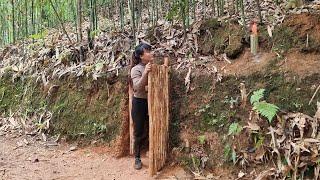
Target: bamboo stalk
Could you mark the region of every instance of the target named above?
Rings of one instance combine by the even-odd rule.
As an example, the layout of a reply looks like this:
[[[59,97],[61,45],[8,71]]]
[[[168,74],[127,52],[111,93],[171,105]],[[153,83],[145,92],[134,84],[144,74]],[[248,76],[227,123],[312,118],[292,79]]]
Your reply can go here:
[[[25,37],[29,36],[28,35],[28,7],[27,0],[25,0],[25,5],[24,3],[25,7]]]
[[[11,0],[12,8],[12,38],[14,44],[15,42],[15,16],[14,12],[15,6],[14,0]]]
[[[78,17],[77,18],[77,26],[78,26],[77,28],[78,32],[78,36],[79,42],[82,42],[82,0],[78,0],[77,5],[77,13]]]
[[[55,7],[54,6],[52,2],[52,0],[49,0],[52,7],[60,23],[61,27],[62,28],[70,43],[73,44],[66,30],[65,29],[65,28],[62,21],[59,16],[57,12]]]
[[[216,15],[215,6],[215,0],[212,0],[212,15],[215,16]]]
[[[261,11],[260,2],[259,0],[256,0],[256,4],[258,12],[259,19],[259,23],[262,24],[263,22]]]

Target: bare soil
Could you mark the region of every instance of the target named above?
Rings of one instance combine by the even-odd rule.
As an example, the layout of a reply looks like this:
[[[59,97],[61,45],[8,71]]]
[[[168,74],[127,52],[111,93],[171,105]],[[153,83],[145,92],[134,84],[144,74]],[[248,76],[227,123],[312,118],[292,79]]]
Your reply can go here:
[[[240,57],[232,62],[231,64],[226,64],[224,61],[225,66],[223,72],[227,75],[246,76],[252,74],[256,72],[263,72],[267,67],[277,57],[276,53],[270,52],[262,52],[255,56],[251,54],[249,49],[246,49]],[[302,78],[315,73],[318,73],[320,68],[320,54],[314,53],[310,53],[306,54],[300,53],[297,49],[293,49],[284,56],[285,57],[274,65],[279,66],[279,70],[283,72],[291,72],[297,75]]]
[[[307,34],[312,38],[319,42],[320,38],[320,14],[312,14],[305,13],[301,14],[291,15],[284,21],[284,25],[289,27],[293,28],[296,33],[298,33],[299,37],[306,37]]]
[[[133,168],[134,158],[129,156],[122,158],[117,158],[113,157],[110,148],[101,146],[96,147],[92,146],[84,148],[79,148],[75,146],[66,144],[59,144],[56,146],[46,146],[42,141],[33,141],[32,138],[20,137],[8,137],[0,136],[0,179],[34,179],[54,179],[56,180],[61,179],[65,180],[72,179],[105,179],[109,180],[113,179],[118,180],[154,179],[148,176],[148,159],[145,155],[142,157],[143,167],[140,171]],[[188,177],[184,170],[181,168],[168,166],[167,170],[154,178],[161,179],[167,179],[171,177]]]
[[[284,63],[278,64],[282,66],[281,67],[282,71],[289,71],[293,72],[301,77],[304,77],[315,73],[319,73],[320,71],[320,54],[313,53],[311,54],[302,54],[296,51],[291,51],[293,52],[288,53],[283,62]]]
[[[252,74],[256,72],[263,71],[270,61],[274,59],[276,55],[277,54],[268,52],[269,53],[260,53],[255,56],[251,55],[250,49],[246,49],[240,57],[232,62],[232,64],[226,66],[226,67],[224,72],[228,75],[248,75]]]

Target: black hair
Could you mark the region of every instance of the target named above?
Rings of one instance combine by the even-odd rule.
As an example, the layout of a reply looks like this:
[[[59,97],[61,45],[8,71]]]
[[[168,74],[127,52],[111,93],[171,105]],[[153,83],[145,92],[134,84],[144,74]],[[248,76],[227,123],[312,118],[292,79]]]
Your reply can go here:
[[[131,69],[135,66],[141,62],[141,56],[144,54],[145,50],[151,51],[151,45],[150,45],[146,43],[143,42],[141,43],[137,46],[135,47],[135,51],[133,52],[131,61],[130,61],[129,78],[129,83],[132,87],[131,73]]]
[[[146,43],[141,43],[137,46],[136,46],[135,50],[132,55],[131,68],[140,63],[141,61],[141,57],[144,53],[144,49],[145,50],[151,51],[151,45],[150,45]]]

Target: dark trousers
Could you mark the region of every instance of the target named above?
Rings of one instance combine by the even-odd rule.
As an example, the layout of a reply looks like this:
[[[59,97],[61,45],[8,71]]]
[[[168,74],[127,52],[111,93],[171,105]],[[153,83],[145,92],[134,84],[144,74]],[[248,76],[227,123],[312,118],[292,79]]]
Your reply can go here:
[[[131,115],[133,120],[134,126],[134,134],[135,138],[134,145],[135,156],[136,158],[140,158],[140,154],[141,148],[143,141],[144,135],[147,130],[145,126],[147,123],[149,119],[148,116],[148,104],[146,99],[139,98],[133,97],[132,102],[132,108]]]

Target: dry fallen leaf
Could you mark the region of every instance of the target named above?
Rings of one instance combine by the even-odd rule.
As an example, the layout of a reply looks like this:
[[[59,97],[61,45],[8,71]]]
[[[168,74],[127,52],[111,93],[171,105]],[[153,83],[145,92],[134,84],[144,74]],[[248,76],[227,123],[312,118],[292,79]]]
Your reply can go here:
[[[275,174],[276,174],[276,170],[273,168],[270,169],[262,172],[254,179],[257,180],[263,180],[271,178],[270,176],[271,176]]]
[[[238,179],[239,179],[245,176],[247,174],[241,171],[238,173]]]
[[[247,128],[252,131],[259,131],[260,130],[260,126],[258,124],[254,123],[251,123],[249,121],[247,126],[244,126],[244,128]]]
[[[272,32],[274,27],[272,26],[271,28],[268,24],[267,29],[269,37],[272,37],[273,36]]]

